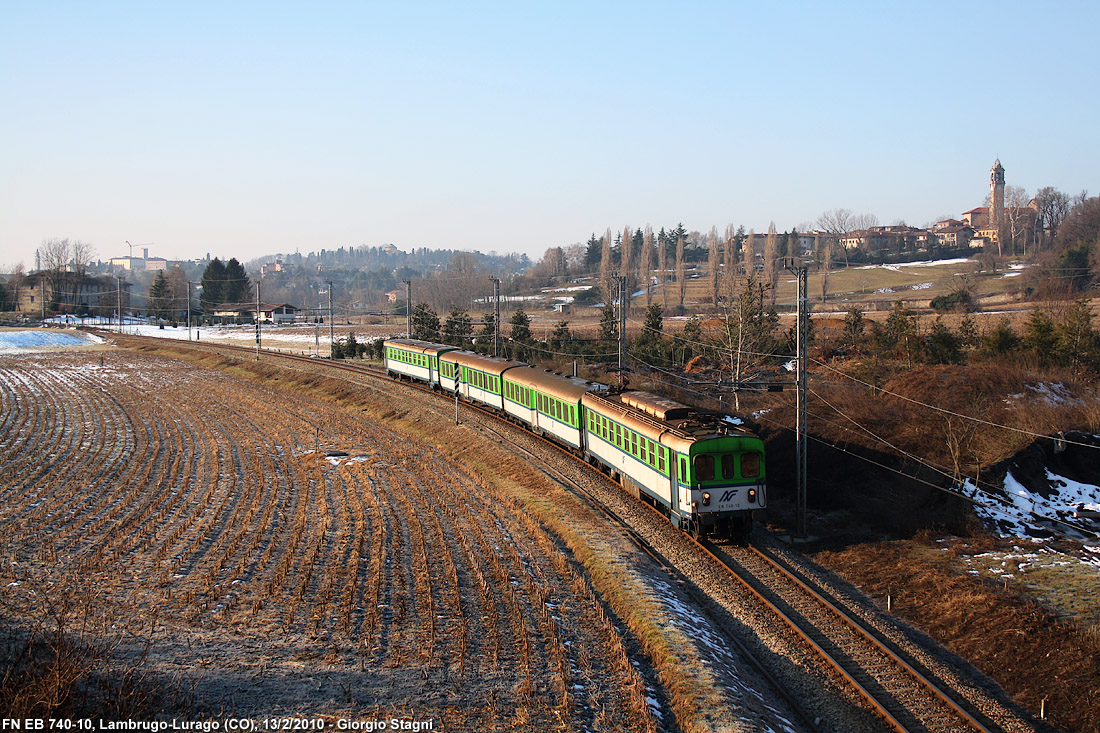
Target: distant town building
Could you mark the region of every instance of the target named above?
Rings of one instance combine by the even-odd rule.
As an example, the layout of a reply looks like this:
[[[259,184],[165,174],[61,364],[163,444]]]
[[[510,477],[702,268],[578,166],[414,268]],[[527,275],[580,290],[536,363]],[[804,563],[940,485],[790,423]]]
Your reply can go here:
[[[106,276],[97,276],[65,271],[56,272],[40,271],[26,276],[15,289],[14,298],[17,311],[29,316],[58,313],[72,314],[109,315],[115,312],[121,298],[123,311],[129,307],[129,292],[132,285],[123,279]]]
[[[167,269],[168,262],[165,258],[153,257],[149,257],[149,252],[148,248],[143,248],[143,257],[128,256],[114,257],[109,260],[109,266],[111,271],[116,271],[120,270],[129,271],[163,271]]]
[[[261,279],[273,274],[283,272],[284,266],[281,260],[276,259],[275,262],[261,265],[260,274]]]
[[[213,314],[216,321],[227,322],[254,322],[256,318],[256,303],[223,303],[214,307]],[[263,323],[294,323],[300,308],[286,303],[269,304],[261,303],[259,310],[260,314],[259,321]]]

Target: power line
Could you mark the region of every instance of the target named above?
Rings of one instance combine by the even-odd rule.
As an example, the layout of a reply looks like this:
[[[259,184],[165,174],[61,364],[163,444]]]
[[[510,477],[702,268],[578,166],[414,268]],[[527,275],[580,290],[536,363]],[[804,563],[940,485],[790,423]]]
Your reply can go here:
[[[853,381],[869,388],[874,392],[880,392],[929,409],[938,412],[967,420],[988,426],[1022,434],[1030,437],[1049,438],[1049,434],[1038,433],[1015,427],[996,423],[985,419],[971,416],[933,405],[878,387],[856,377],[841,371],[822,361],[814,359],[814,362]],[[1096,449],[1100,446],[1082,442],[1065,439],[1065,443],[1074,445]]]

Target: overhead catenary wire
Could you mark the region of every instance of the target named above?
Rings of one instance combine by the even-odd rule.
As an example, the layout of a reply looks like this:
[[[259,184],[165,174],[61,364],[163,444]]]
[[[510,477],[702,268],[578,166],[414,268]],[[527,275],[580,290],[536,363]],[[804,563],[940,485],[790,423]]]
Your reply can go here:
[[[863,380],[835,368],[825,362],[815,359],[811,360],[827,369],[869,388],[874,392],[889,395],[896,398],[940,413],[949,415],[991,427],[1002,429],[1031,437],[1042,438],[1050,438],[1050,435],[998,423],[951,410],[927,403],[871,384]],[[1100,449],[1100,445],[1092,444],[1059,437],[1067,444],[1096,449]]]

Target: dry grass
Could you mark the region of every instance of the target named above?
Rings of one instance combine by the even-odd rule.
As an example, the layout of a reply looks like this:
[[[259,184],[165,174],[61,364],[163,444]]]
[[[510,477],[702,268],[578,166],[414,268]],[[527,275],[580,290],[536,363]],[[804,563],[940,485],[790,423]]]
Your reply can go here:
[[[1020,704],[1036,714],[1045,698],[1049,721],[1063,730],[1100,731],[1100,638],[1074,621],[1066,620],[1035,602],[1011,585],[986,582],[964,572],[966,567],[925,536],[922,542],[893,542],[859,545],[840,552],[819,552],[814,559],[846,578],[885,608],[887,596],[891,597],[895,614],[916,626],[993,678]],[[986,538],[987,547],[999,546],[996,540]],[[978,550],[972,541],[968,551]]]
[[[102,598],[96,598],[88,587],[56,583],[47,585],[27,575],[11,583],[0,596],[4,619],[0,624],[0,708],[11,718],[75,718],[95,714],[123,718],[147,717],[162,707],[169,698],[176,709],[189,709],[177,685],[156,680],[141,671],[143,652],[135,662],[131,653],[120,653],[119,648],[136,642],[147,629],[136,629],[112,623],[116,620],[103,613]]]

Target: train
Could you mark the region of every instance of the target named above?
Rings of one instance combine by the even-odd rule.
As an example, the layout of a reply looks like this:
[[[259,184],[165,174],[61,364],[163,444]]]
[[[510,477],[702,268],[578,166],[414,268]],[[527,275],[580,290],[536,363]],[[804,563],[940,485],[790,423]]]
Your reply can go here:
[[[765,453],[762,438],[723,415],[698,410],[656,393],[611,386],[560,373],[532,364],[480,354],[457,347],[418,339],[385,339],[383,355],[388,376],[415,381],[462,400],[488,408],[536,433],[551,439],[607,473],[630,494],[655,506],[673,525],[695,537],[744,539],[752,529],[754,515],[767,506]]]

